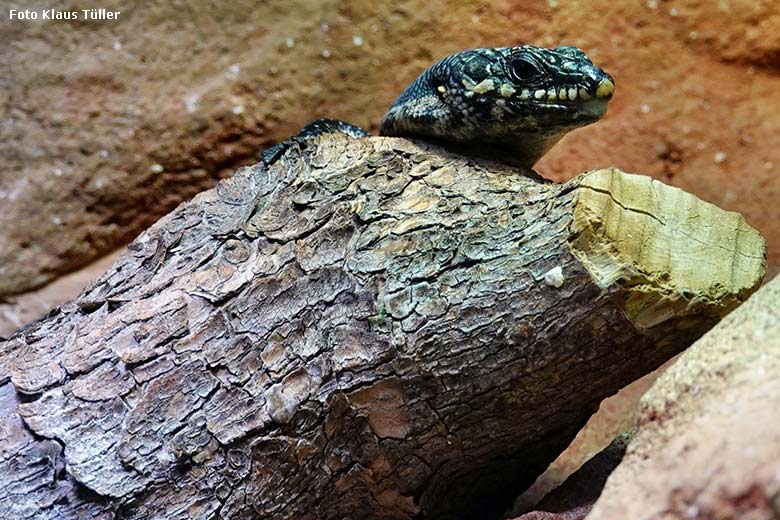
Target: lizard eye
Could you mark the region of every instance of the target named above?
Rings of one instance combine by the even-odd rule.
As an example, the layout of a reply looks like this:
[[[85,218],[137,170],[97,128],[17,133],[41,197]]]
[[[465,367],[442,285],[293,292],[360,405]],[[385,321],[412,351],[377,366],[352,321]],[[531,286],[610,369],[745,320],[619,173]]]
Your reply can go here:
[[[522,82],[530,80],[538,76],[540,72],[536,65],[522,58],[517,58],[509,63],[509,71],[511,76],[517,81]]]

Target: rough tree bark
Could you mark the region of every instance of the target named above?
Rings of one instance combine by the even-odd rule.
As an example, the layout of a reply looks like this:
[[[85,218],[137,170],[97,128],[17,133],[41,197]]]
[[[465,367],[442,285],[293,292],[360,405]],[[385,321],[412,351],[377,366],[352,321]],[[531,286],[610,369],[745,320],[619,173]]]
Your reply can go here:
[[[304,148],[297,144],[272,168],[250,167],[168,215],[134,241],[113,268],[75,300],[0,344],[0,513],[7,518],[167,518],[384,519],[489,517],[511,502],[568,443],[602,399],[687,346],[756,288],[764,272],[764,241],[743,219],[651,179],[611,170],[594,171],[561,185],[537,182],[499,164],[458,157],[436,147],[387,138],[349,139],[328,135]]]

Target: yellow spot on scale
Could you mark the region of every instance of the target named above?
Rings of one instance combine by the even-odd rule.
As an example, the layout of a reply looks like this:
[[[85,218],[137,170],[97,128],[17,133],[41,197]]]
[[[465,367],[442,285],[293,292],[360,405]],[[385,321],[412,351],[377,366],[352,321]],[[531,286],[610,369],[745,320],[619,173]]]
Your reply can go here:
[[[476,84],[468,78],[462,78],[462,83],[467,90],[470,91],[474,90],[476,86]]]
[[[499,87],[499,92],[502,97],[509,97],[515,93],[516,91],[512,85],[508,83],[504,83]]]
[[[613,82],[607,79],[605,79],[600,82],[596,91],[596,96],[601,98],[608,97],[612,96],[614,93],[615,87]]]
[[[485,79],[475,86],[474,85],[473,91],[478,94],[482,94],[495,89],[494,83],[492,79]]]

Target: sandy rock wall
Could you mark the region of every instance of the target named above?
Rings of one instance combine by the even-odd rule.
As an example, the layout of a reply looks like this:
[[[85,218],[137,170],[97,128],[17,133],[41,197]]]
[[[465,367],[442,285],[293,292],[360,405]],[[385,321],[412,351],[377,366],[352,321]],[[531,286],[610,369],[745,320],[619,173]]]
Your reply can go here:
[[[589,518],[595,520],[622,518],[665,519],[776,519],[780,510],[780,403],[777,374],[780,369],[780,278],[775,278],[692,346],[654,384],[641,400],[637,435],[631,442],[623,461],[611,475]]]
[[[574,44],[583,48],[617,79],[617,93],[606,121],[568,136],[537,167],[544,174],[561,181],[585,169],[611,165],[656,176],[728,209],[739,211],[768,237],[770,275],[780,270],[780,146],[780,50],[780,12],[773,1],[617,0],[480,1],[470,2],[415,0],[387,3],[362,0],[337,1],[228,2],[218,5],[198,0],[177,2],[107,2],[105,7],[122,11],[116,22],[9,22],[7,9],[0,12],[0,205],[0,296],[28,291],[88,262],[125,242],[177,204],[229,174],[238,165],[255,162],[262,147],[285,138],[316,116],[340,117],[374,130],[385,108],[410,81],[433,60],[461,48],[529,42],[543,45]],[[52,6],[35,1],[6,7],[36,9]]]

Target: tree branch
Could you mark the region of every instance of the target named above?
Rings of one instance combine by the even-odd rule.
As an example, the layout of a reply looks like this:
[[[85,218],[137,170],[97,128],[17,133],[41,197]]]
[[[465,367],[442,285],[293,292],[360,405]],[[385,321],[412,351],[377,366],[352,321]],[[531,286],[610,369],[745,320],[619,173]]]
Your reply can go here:
[[[604,398],[685,348],[757,287],[764,272],[764,240],[736,214],[724,212],[675,188],[615,170],[594,171],[561,185],[537,182],[503,165],[455,156],[436,147],[387,138],[350,139],[327,135],[306,146],[297,143],[271,167],[249,167],[169,214],[135,240],[113,268],[75,300],[0,344],[0,513],[11,518],[111,518],[164,518],[385,519],[487,517],[505,507],[567,444]]]

